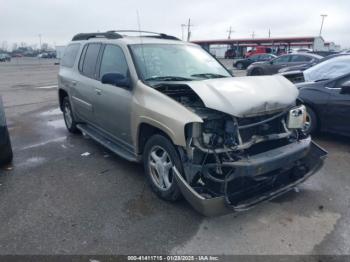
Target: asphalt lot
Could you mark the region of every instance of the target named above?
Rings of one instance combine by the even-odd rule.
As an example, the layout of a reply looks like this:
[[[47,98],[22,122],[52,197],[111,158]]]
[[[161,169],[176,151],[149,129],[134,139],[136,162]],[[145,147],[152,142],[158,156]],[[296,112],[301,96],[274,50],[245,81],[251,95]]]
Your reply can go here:
[[[314,139],[330,153],[323,169],[296,190],[271,202],[263,204],[249,211],[220,217],[205,218],[198,214],[184,201],[174,204],[167,203],[157,198],[149,189],[144,178],[142,166],[130,163],[111,153],[90,139],[77,135],[71,135],[66,131],[57,101],[56,80],[59,67],[51,60],[25,59],[13,59],[11,63],[0,63],[0,92],[4,100],[14,152],[14,166],[0,170],[0,254],[191,254],[350,254],[350,138],[324,134],[319,135]],[[235,74],[244,76],[244,70]],[[88,157],[81,155],[89,151]]]

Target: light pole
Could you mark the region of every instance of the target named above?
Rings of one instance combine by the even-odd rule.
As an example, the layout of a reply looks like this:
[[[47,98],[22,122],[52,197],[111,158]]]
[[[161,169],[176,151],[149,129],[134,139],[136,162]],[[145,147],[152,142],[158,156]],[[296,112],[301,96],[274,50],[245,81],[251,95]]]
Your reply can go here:
[[[41,38],[42,40],[42,35],[41,34],[37,35],[39,36],[39,48],[41,51],[42,42]]]
[[[329,15],[325,14],[321,14],[322,19],[321,24],[319,35],[320,36],[321,36],[324,22],[324,19]]]
[[[229,30],[227,30],[228,34],[228,39],[231,39],[231,34],[236,31],[232,30],[232,28],[230,25]]]

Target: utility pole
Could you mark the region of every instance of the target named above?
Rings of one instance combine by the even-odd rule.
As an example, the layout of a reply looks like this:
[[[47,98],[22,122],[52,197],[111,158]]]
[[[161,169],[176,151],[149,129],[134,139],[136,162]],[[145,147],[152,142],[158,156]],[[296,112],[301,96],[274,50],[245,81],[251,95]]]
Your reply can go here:
[[[182,40],[184,40],[184,28],[188,25],[185,24],[181,24]]]
[[[268,37],[269,38],[271,38],[271,30],[269,28]]]
[[[187,40],[189,43],[191,36],[191,26],[195,26],[191,24],[191,22],[190,18],[189,18],[187,26]]]
[[[235,32],[236,31],[232,30],[232,28],[230,25],[228,32],[227,30],[228,34],[228,39],[231,39],[231,33]]]
[[[42,35],[41,34],[37,35],[39,36],[39,48],[41,51],[42,41]]]
[[[329,15],[325,14],[321,14],[322,19],[321,24],[319,35],[320,36],[321,36],[324,22],[324,19]]]
[[[255,32],[253,31],[251,35],[253,40],[255,37]]]

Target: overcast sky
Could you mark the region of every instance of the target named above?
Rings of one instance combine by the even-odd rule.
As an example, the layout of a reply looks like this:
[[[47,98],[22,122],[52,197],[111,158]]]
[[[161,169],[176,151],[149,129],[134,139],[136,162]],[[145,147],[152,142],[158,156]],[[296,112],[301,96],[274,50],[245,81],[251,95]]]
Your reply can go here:
[[[65,45],[74,34],[81,32],[101,31],[115,29],[137,29],[137,9],[139,13],[141,24],[141,29],[167,33],[181,37],[181,24],[186,23],[189,17],[194,25],[192,35],[192,40],[227,38],[227,30],[231,25],[233,29],[232,38],[251,37],[252,32],[255,31],[255,37],[267,37],[270,27],[272,37],[281,36],[311,36],[318,35],[321,22],[320,14],[328,13],[323,30],[323,36],[326,41],[332,41],[345,47],[350,47],[350,0],[291,0],[287,1],[257,0],[242,1],[232,0],[180,0],[176,1],[166,0],[125,0],[121,1],[113,0],[0,0],[0,44],[6,40],[10,48],[13,42],[33,44],[39,43],[38,34],[42,34],[42,42],[46,42],[52,45]]]

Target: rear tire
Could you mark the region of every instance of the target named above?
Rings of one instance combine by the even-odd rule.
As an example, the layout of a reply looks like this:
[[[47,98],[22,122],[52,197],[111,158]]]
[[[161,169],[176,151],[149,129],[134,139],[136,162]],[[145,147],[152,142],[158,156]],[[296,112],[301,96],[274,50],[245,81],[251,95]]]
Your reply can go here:
[[[80,133],[80,131],[77,127],[77,123],[74,118],[74,116],[68,95],[63,98],[62,107],[62,109],[65,123],[67,130],[72,133],[76,134]]]
[[[13,159],[13,153],[10,140],[9,134],[6,126],[5,129],[5,136],[4,138],[5,140],[3,145],[0,145],[0,166],[2,166],[11,163]]]
[[[257,69],[253,69],[253,71],[251,73],[252,76],[256,76],[263,75],[263,71],[259,68],[255,68]]]
[[[175,175],[172,169],[174,164],[177,169],[181,174],[183,170],[181,161],[177,151],[174,145],[169,139],[162,135],[157,134],[151,137],[147,142],[145,146],[143,155],[144,167],[147,179],[153,192],[157,194],[157,196],[164,200],[173,202],[179,200],[182,196],[180,191],[176,182]]]

